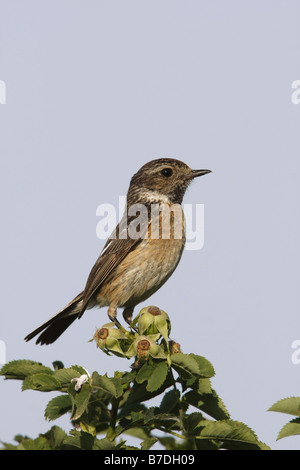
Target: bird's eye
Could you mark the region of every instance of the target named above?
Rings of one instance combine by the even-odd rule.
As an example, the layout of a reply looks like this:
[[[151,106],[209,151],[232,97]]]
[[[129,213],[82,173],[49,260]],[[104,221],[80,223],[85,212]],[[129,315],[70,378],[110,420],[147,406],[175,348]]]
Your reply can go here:
[[[174,171],[170,168],[163,168],[165,169],[161,170],[161,173],[163,176],[168,178],[168,177],[172,176],[173,172]]]

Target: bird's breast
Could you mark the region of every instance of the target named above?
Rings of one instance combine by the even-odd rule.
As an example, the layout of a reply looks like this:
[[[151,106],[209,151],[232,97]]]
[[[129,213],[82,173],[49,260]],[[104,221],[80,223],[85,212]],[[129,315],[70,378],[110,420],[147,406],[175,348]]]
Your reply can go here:
[[[160,288],[172,274],[179,263],[183,250],[185,242],[185,231],[184,216],[180,206],[180,211],[171,213],[168,222],[166,214],[160,213],[157,218],[152,218],[149,227],[147,237],[138,242],[134,249],[130,251],[109,276],[101,287],[97,296],[97,302],[102,305],[109,304],[113,302],[119,306],[134,306],[147,298]]]

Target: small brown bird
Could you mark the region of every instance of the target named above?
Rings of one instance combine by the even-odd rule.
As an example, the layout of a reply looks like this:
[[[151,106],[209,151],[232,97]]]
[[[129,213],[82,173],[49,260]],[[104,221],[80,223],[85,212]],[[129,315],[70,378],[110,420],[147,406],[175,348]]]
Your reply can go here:
[[[132,177],[127,195],[127,199],[125,213],[117,227],[108,239],[100,255],[90,273],[84,290],[59,312],[27,336],[24,340],[29,341],[38,334],[42,332],[35,343],[46,344],[53,343],[72,323],[76,318],[80,319],[86,309],[108,306],[108,317],[120,327],[117,317],[117,308],[122,306],[124,319],[130,324],[134,307],[149,297],[161,287],[173,273],[180,260],[185,243],[184,215],[181,207],[182,199],[189,184],[196,177],[207,174],[211,170],[192,170],[184,163],[176,159],[162,158],[151,161],[145,165]]]

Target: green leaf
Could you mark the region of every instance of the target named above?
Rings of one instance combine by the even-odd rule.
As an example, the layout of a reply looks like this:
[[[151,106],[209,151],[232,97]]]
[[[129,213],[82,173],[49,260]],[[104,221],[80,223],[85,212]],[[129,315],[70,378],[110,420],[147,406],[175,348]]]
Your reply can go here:
[[[124,434],[134,437],[136,437],[142,440],[146,440],[149,437],[147,433],[146,432],[145,428],[139,427],[132,427],[124,430]],[[120,434],[123,434],[123,432],[120,432]]]
[[[46,437],[50,445],[51,449],[60,449],[63,443],[64,439],[68,438],[67,437],[67,434],[61,428],[57,426],[53,426],[48,432],[42,436]]]
[[[154,369],[151,375],[148,380],[148,384],[146,388],[149,392],[153,392],[157,390],[162,386],[166,379],[168,372],[168,367],[166,362],[160,362]]]
[[[196,360],[197,364],[198,364],[199,372],[202,377],[210,378],[214,376],[215,375],[215,371],[211,363],[205,358],[201,356],[193,354],[190,354],[189,356]]]
[[[63,369],[59,369],[54,372],[53,377],[59,382],[61,387],[68,387],[70,384],[72,379],[75,378],[79,378],[82,374],[75,369],[73,368],[65,368]]]
[[[145,363],[139,370],[136,376],[136,382],[140,384],[144,382],[144,381],[148,381],[152,374],[154,369],[154,365],[151,365],[147,363]]]
[[[300,434],[300,418],[295,418],[295,419],[291,421],[285,425],[283,427],[279,433],[277,439],[277,440],[282,439],[282,438]]]
[[[163,413],[168,413],[174,410],[175,406],[176,408],[179,402],[180,396],[180,395],[179,391],[175,389],[172,389],[166,393],[163,398],[160,404],[160,411]]]
[[[144,420],[144,413],[140,412],[131,411],[129,415],[127,413],[127,418],[120,418],[119,422],[114,431],[113,436],[116,437],[120,435],[125,433],[133,436],[138,437],[143,440],[150,436],[142,428]]]
[[[175,427],[173,426],[179,424],[179,417],[171,413],[160,413],[155,409],[156,413],[147,413],[144,419],[144,423],[145,425],[149,425],[151,424],[157,427],[168,429]]]
[[[89,375],[85,368],[81,366],[76,365],[72,365],[71,368],[72,369],[77,371],[81,375]]]
[[[168,372],[168,366],[166,361],[151,364],[145,363],[141,368],[138,373],[136,377],[136,383],[141,384],[147,380],[146,390],[150,392],[154,392],[160,388],[163,384],[166,379]]]
[[[171,356],[172,366],[177,371],[179,375],[186,379],[190,378],[191,376],[195,376],[209,378],[215,375],[215,372],[213,367],[209,361],[203,357],[193,354],[176,353]]]
[[[35,390],[46,392],[59,390],[61,386],[58,380],[56,380],[53,376],[46,373],[38,373],[36,374],[27,376],[23,381],[22,390],[26,390],[30,389]]]
[[[69,450],[75,447],[76,448],[84,450],[92,450],[94,445],[95,437],[88,433],[82,431],[78,431],[73,433],[73,435],[66,438],[63,443],[63,447],[68,450]]]
[[[153,420],[155,416],[155,407],[151,407],[145,412],[141,414],[145,424],[147,424]]]
[[[183,378],[189,378],[189,377],[194,375],[198,376],[200,375],[197,361],[192,357],[189,355],[181,353],[177,353],[172,355],[171,356],[171,364],[173,368],[177,371],[179,375],[183,376]]]
[[[122,396],[123,392],[122,383],[120,379],[115,377],[111,378],[107,377],[107,375],[103,375],[103,376],[100,375],[96,372],[94,372],[92,376],[92,382],[93,388],[97,388],[111,395],[115,398],[119,398]]]
[[[180,447],[179,443],[172,437],[166,436],[168,437],[158,437],[158,441],[164,446],[165,450],[182,450]]]
[[[210,422],[201,430],[200,435],[195,438],[223,441],[222,448],[234,450],[260,450],[261,446],[254,432],[249,427],[242,423],[235,421],[228,420],[224,421]]]
[[[126,395],[126,400],[122,404],[127,406],[136,403],[145,402],[143,401],[149,400],[160,394],[169,387],[173,385],[174,381],[172,375],[173,374],[168,373],[166,379],[162,385],[159,389],[153,392],[149,392],[146,388],[146,382],[139,384],[135,381],[130,391]]]
[[[211,383],[209,378],[199,378],[192,386],[192,388],[200,394],[212,394],[213,392],[212,388],[211,387]]]
[[[142,450],[149,450],[158,440],[158,438],[154,437],[150,437],[146,439],[140,444]]]
[[[90,388],[89,384],[83,384],[80,390],[81,391],[76,392],[75,399],[75,408],[72,415],[72,419],[75,420],[79,419],[86,410],[89,402],[90,394]]]
[[[111,440],[107,438],[104,438],[100,440],[99,439],[95,439],[93,447],[93,450],[117,450],[118,448]]]
[[[26,450],[51,450],[50,444],[46,438],[42,436],[37,437],[39,438],[33,439],[25,439],[21,444],[22,448]]]
[[[132,411],[145,411],[148,409],[142,404],[138,404],[136,403],[134,404],[123,406],[119,409],[118,417],[121,418],[125,417],[130,415]]]
[[[24,380],[28,376],[39,373],[49,374],[53,374],[53,371],[49,368],[37,362],[28,360],[14,360],[4,365],[0,371],[0,375],[4,375],[6,379],[13,379]]]
[[[207,440],[195,439],[196,446],[197,450],[215,450],[220,450],[221,447],[222,449],[222,443],[221,441],[211,440]]]
[[[193,390],[192,390],[183,395],[182,400],[184,402],[194,406],[199,409],[203,411],[212,417],[217,420],[222,420],[231,418],[223,402],[214,390],[211,394],[200,394]]]
[[[194,429],[198,427],[204,420],[202,413],[197,412],[193,412],[185,417],[184,420],[184,425],[187,433],[190,434],[194,431]]]
[[[71,411],[72,407],[72,401],[69,395],[60,395],[50,400],[46,407],[45,412],[45,418],[49,420],[54,420],[58,418],[64,414]]]
[[[300,417],[300,397],[291,397],[283,399],[282,399],[277,402],[270,407],[268,411],[272,411],[284,413],[299,417]]]

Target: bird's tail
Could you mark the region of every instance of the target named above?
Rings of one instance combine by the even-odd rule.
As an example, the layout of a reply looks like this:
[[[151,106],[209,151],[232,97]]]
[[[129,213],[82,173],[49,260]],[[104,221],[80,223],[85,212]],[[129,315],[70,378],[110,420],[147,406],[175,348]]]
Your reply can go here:
[[[25,342],[30,340],[41,332],[44,332],[37,338],[36,344],[50,344],[54,342],[73,322],[80,315],[82,307],[83,292],[82,292],[70,302],[67,306],[46,322],[25,337]]]

